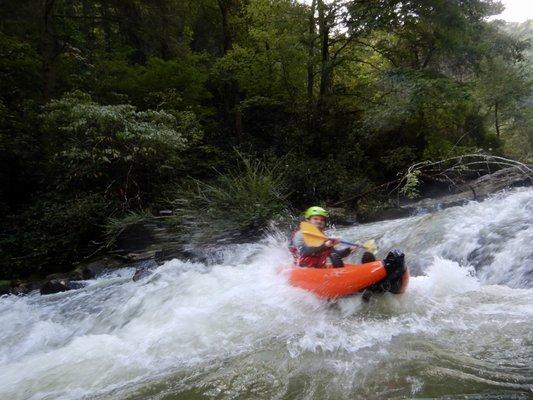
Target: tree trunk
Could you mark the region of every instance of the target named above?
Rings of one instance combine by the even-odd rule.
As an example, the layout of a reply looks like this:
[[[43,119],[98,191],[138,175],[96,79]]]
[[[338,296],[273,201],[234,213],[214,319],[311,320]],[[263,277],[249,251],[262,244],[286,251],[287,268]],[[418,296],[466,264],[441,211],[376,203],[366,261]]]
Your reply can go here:
[[[232,40],[231,33],[229,25],[229,13],[231,5],[231,0],[218,0],[218,4],[221,14],[222,33],[223,39],[223,54],[225,54],[231,49],[232,45]]]
[[[233,78],[232,78],[223,82],[222,87],[223,111],[225,124],[228,129],[233,132],[238,142],[242,142],[242,123],[240,111],[235,108],[238,101],[239,93],[237,84]],[[223,53],[224,55],[232,49],[232,34],[229,19],[231,8],[238,5],[238,1],[232,0],[217,0],[221,16],[222,35],[223,41]]]
[[[234,127],[236,136],[239,142],[243,141],[242,140],[242,115],[240,110],[239,109],[235,109],[234,115],[235,119],[235,125]]]
[[[140,30],[142,27],[142,16],[140,7],[141,6],[134,2],[122,2],[124,3],[119,3],[121,7],[120,12],[119,24],[121,32],[127,43],[133,47],[134,51],[131,56],[131,61],[138,64],[142,64],[146,63],[147,57],[144,40]]]
[[[172,12],[169,6],[170,5],[168,1],[162,1],[157,3],[157,10],[160,17],[160,22],[165,29],[163,34],[159,42],[160,52],[160,57],[165,60],[169,60],[174,57],[175,53],[175,49],[172,45],[172,41],[167,38],[173,34],[165,28],[173,24],[172,20],[173,18]]]
[[[495,124],[496,134],[499,139],[500,136],[500,129],[498,111],[498,103],[496,100],[495,104],[494,111]]]
[[[309,15],[308,46],[307,73],[307,130],[310,135],[315,129],[315,120],[314,116],[315,112],[314,105],[314,62],[315,50],[316,28],[315,11],[316,13],[316,0],[313,0],[311,6]]]
[[[309,16],[309,29],[308,33],[309,35],[307,69],[307,100],[308,108],[311,109],[313,102],[314,73],[314,60],[315,46],[314,44],[316,31],[315,22],[316,0],[313,0],[311,6]]]
[[[86,45],[90,50],[94,49],[95,45],[94,26],[93,27],[94,19],[91,17],[94,17],[94,9],[91,2],[90,4],[88,0],[82,0],[82,11],[84,19],[81,25],[81,30],[84,36],[86,41]]]
[[[326,6],[323,0],[318,0],[318,10],[319,30],[319,34],[321,42],[321,67],[320,86],[318,104],[321,110],[325,104],[325,100],[329,91],[331,70],[329,63],[330,59],[329,48],[329,39],[330,28],[326,14]]]
[[[104,36],[104,44],[106,52],[111,52],[111,35],[112,37],[111,29],[110,20],[109,22],[110,14],[109,5],[108,0],[102,0],[101,3],[102,25]]]
[[[55,85],[55,74],[54,61],[57,55],[57,44],[53,29],[53,13],[55,2],[55,0],[43,0],[42,5],[42,9],[41,44],[42,70],[43,70],[43,101],[46,103],[50,101]]]

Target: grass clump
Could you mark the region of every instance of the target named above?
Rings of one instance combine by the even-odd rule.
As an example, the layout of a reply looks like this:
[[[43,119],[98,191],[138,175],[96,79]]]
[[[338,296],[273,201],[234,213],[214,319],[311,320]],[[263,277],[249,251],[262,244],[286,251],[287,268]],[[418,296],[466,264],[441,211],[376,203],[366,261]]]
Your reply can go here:
[[[213,231],[238,231],[257,230],[263,228],[272,220],[282,216],[287,212],[287,202],[288,192],[284,176],[278,165],[271,165],[259,160],[251,159],[237,152],[240,162],[238,166],[224,173],[217,172],[216,178],[209,182],[192,179],[179,189],[174,201],[178,214],[194,228],[203,228],[204,232]]]

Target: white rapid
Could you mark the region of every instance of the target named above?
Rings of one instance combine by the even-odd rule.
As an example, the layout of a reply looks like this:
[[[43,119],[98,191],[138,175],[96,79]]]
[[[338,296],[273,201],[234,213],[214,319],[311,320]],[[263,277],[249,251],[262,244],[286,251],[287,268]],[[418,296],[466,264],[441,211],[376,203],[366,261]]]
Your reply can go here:
[[[520,399],[533,398],[533,188],[505,192],[485,201],[403,219],[339,229],[335,234],[351,240],[375,238],[383,256],[390,247],[403,249],[413,274],[407,294],[376,296],[364,304],[359,295],[334,302],[323,302],[307,292],[290,287],[278,268],[290,262],[285,238],[276,233],[257,243],[230,246],[210,266],[172,259],[147,279],[131,282],[132,270],[123,270],[96,279],[83,289],[48,296],[0,297],[0,399],[383,399],[416,398]]]

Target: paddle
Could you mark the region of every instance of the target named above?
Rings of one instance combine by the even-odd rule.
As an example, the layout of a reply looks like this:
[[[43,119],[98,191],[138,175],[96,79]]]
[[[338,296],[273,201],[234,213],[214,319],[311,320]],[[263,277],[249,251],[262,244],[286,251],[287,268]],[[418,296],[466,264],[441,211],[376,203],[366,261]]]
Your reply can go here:
[[[311,223],[304,221],[300,225],[300,230],[303,236],[304,241],[308,246],[315,247],[322,245],[325,241],[330,240],[327,236]],[[377,247],[374,240],[368,240],[363,244],[353,243],[341,240],[340,239],[340,243],[347,245],[352,246],[363,248],[372,253],[374,253],[377,249]]]

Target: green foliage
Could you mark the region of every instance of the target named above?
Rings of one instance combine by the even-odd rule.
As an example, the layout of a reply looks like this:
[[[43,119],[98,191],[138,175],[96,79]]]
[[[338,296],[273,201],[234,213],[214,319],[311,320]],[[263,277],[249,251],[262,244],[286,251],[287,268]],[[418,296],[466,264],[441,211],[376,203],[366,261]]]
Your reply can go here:
[[[184,218],[190,220],[199,225],[220,234],[225,230],[244,230],[262,228],[270,221],[285,214],[288,210],[286,201],[288,193],[284,177],[280,170],[279,166],[270,166],[261,161],[251,159],[239,154],[240,166],[217,176],[213,181],[207,182],[192,180],[189,184],[177,192],[175,201],[179,207],[179,214]]]
[[[381,157],[380,162],[384,165],[384,169],[388,172],[392,174],[394,172],[400,171],[404,169],[411,164],[417,159],[417,155],[414,148],[407,146],[401,147],[389,150]]]
[[[530,19],[521,23],[513,22],[506,22],[500,25],[500,29],[510,34],[512,37],[517,38],[526,42],[529,43],[529,46],[525,46],[523,53],[526,59],[533,63],[533,46],[530,45],[533,43],[533,20]]]
[[[36,97],[35,84],[40,77],[40,62],[36,50],[28,43],[17,38],[12,37],[0,32],[0,96],[7,105],[12,103],[19,104],[25,100]]]
[[[106,211],[106,200],[99,194],[87,194],[82,197],[68,198],[55,196],[43,198],[20,214],[8,220],[10,229],[0,237],[0,278],[25,277],[31,274],[40,274],[70,270],[72,261],[88,254],[88,242],[98,236],[100,229],[99,225],[105,217]]]
[[[400,193],[406,196],[410,199],[416,199],[419,195],[419,186],[420,180],[419,178],[421,171],[415,169],[407,174],[405,177],[405,182],[401,189],[400,188]]]
[[[128,210],[141,204],[143,195],[150,193],[154,185],[172,177],[182,166],[182,152],[201,137],[202,132],[192,112],[172,113],[161,111],[137,111],[132,105],[114,105],[104,106],[93,102],[88,95],[76,92],[50,103],[44,119],[44,128],[48,135],[51,146],[51,173],[57,178],[55,183],[61,191],[71,188],[100,191],[110,199],[119,203],[124,210]]]
[[[306,76],[305,71],[302,67],[306,61],[306,50],[302,42],[302,37],[305,33],[305,13],[286,0],[254,0],[244,9],[244,18],[248,28],[246,39],[236,45],[223,57],[218,60],[214,67],[214,74],[217,79],[224,79],[230,76],[237,80],[239,86],[249,97],[258,96],[281,98],[287,101],[295,101],[304,92]],[[293,17],[300,16],[299,20]]]
[[[211,97],[205,86],[208,76],[204,65],[207,61],[205,56],[199,55],[187,55],[177,59],[165,60],[155,57],[148,58],[146,65],[140,66],[129,65],[125,60],[111,60],[98,63],[94,71],[95,87],[99,98],[111,100],[124,96],[134,104],[142,108],[174,110],[183,110],[192,109],[207,112],[208,110],[200,106],[201,102]]]
[[[368,185],[368,179],[361,176],[359,171],[350,170],[343,161],[330,156],[327,160],[308,158],[302,161],[302,156],[297,153],[293,153],[284,161],[287,180],[290,184],[291,192],[290,200],[296,206],[300,208],[304,208],[314,203],[330,203],[334,200],[351,196],[358,190],[365,190]]]
[[[450,157],[462,155],[463,154],[474,153],[478,150],[472,147],[458,146],[442,137],[438,135],[431,135],[428,139],[426,147],[423,154],[423,159],[428,160],[438,160]]]

